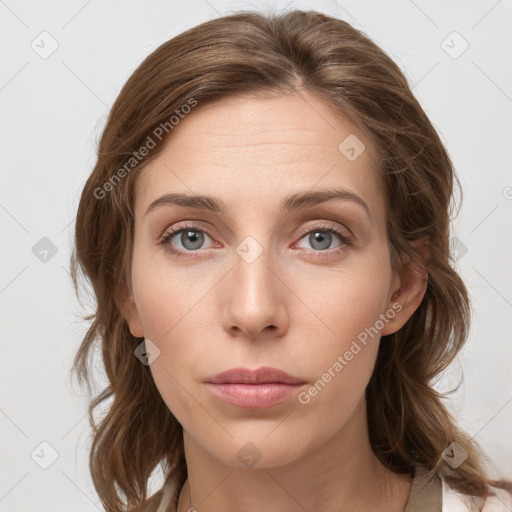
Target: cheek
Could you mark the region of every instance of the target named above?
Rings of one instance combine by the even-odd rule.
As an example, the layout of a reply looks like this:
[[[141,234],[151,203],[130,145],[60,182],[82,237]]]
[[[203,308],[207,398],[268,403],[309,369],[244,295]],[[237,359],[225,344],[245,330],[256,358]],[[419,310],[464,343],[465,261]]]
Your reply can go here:
[[[302,358],[308,365],[314,378],[314,384],[306,389],[299,401],[312,412],[322,416],[329,422],[337,423],[346,412],[351,409],[361,397],[372,374],[378,350],[382,328],[386,319],[387,295],[389,283],[389,276],[376,261],[370,261],[358,268],[329,274],[317,279],[304,281],[304,286],[296,288],[298,294],[308,306],[309,310],[298,329],[310,334],[305,338],[315,340],[314,344],[304,339],[301,345]],[[338,405],[334,411],[330,408],[334,404]]]
[[[172,264],[163,252],[156,256],[141,250],[134,254],[132,265],[132,276],[134,293],[140,318],[144,328],[144,333],[147,338],[163,341],[173,338],[173,334],[181,329],[183,323],[188,321],[191,314],[197,317],[197,306],[206,299],[205,294],[215,283],[215,275],[206,273],[198,280],[198,273],[183,266],[173,268]]]
[[[214,317],[208,309],[209,299],[205,293],[212,288],[220,277],[206,275],[199,281],[186,268],[172,269],[170,264],[165,262],[165,258],[157,258],[164,261],[156,262],[154,256],[151,263],[148,256],[134,254],[132,276],[134,293],[145,338],[154,342],[160,351],[157,358],[151,363],[150,368],[155,384],[165,403],[182,425],[187,425],[187,418],[194,417],[201,413],[196,408],[198,404],[193,398],[198,391],[189,384],[195,380],[201,369],[208,365],[209,356],[215,349],[211,344],[211,337],[206,337],[213,326]]]
[[[380,281],[370,279],[366,281],[346,276],[345,280],[339,278],[336,286],[329,285],[323,288],[324,294],[316,293],[310,296],[312,307],[323,321],[315,323],[322,326],[317,332],[314,344],[306,343],[302,345],[302,359],[310,370],[310,384],[297,395],[299,424],[292,421],[287,422],[282,434],[293,436],[297,428],[317,433],[306,441],[310,450],[326,439],[330,439],[354,418],[356,409],[363,415],[365,390],[373,372],[380,341],[380,330],[374,327],[382,311],[382,296],[383,287]],[[303,325],[304,331],[308,328]]]
[[[383,326],[379,320],[386,312],[390,273],[372,258],[366,262],[361,259],[356,265],[332,272],[319,272],[306,278],[298,277],[294,283],[294,292],[309,307],[300,314],[308,316],[303,321],[305,330],[315,328],[317,335],[321,335],[322,347],[325,353],[343,351],[348,349],[352,340],[358,339],[363,342],[378,338]]]

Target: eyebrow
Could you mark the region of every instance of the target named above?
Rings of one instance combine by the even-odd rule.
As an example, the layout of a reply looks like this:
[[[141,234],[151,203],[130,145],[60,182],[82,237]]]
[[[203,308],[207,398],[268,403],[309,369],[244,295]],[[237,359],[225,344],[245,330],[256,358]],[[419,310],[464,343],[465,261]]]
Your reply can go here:
[[[368,216],[370,216],[370,211],[368,206],[362,198],[353,192],[343,189],[331,189],[323,191],[307,192],[293,194],[286,197],[280,204],[279,209],[282,212],[311,207],[335,199],[346,201],[350,201],[359,205],[363,208]],[[152,202],[146,211],[145,215],[159,207],[171,204],[192,208],[206,210],[218,213],[225,213],[227,209],[226,204],[218,198],[207,196],[190,195],[179,193],[168,193],[158,198]]]

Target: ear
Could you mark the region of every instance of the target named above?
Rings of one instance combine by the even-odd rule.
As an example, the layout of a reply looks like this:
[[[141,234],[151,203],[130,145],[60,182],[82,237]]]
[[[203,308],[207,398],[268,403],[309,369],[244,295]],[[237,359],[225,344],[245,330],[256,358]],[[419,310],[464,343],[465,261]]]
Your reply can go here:
[[[402,256],[404,271],[402,280],[398,279],[399,285],[395,290],[391,296],[389,302],[390,307],[396,303],[400,304],[401,308],[396,314],[393,319],[390,319],[381,332],[381,336],[392,334],[400,329],[414,313],[421,303],[426,292],[428,281],[428,273],[425,268],[425,264],[429,259],[428,237],[422,237],[422,238],[409,243],[416,251],[423,263],[417,264],[411,257],[404,253]],[[397,311],[399,307],[395,306],[394,310]]]
[[[116,301],[119,308],[129,327],[131,334],[135,337],[140,338],[144,338],[143,328],[135,302],[132,291],[126,288],[124,288],[120,293]]]

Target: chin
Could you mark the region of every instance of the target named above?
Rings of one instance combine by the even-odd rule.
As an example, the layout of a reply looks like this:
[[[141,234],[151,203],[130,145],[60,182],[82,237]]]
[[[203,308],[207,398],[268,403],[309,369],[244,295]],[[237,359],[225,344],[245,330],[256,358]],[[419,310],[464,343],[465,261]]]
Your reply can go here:
[[[227,466],[239,468],[257,469],[281,467],[292,463],[305,455],[309,447],[308,440],[300,438],[296,436],[280,435],[276,432],[269,434],[270,429],[252,429],[252,431],[245,431],[243,436],[232,432],[234,438],[229,438],[223,443],[208,446],[208,443],[202,443],[212,456]]]

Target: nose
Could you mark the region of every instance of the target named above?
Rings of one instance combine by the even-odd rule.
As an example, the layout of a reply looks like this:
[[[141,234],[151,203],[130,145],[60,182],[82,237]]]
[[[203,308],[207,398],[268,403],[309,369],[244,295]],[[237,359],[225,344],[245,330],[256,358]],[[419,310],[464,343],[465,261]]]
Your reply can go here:
[[[282,337],[288,329],[289,321],[287,302],[291,292],[285,283],[283,273],[276,268],[266,249],[254,261],[246,260],[235,252],[233,268],[223,289],[223,299],[222,324],[224,329],[232,336],[244,337],[252,340]]]

